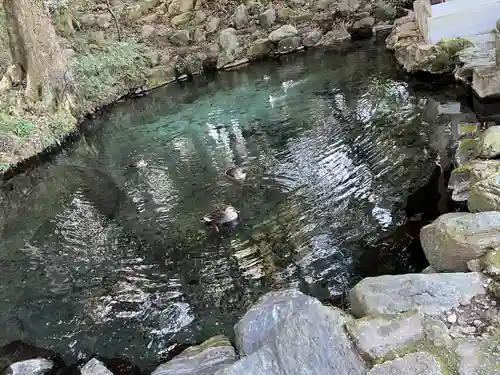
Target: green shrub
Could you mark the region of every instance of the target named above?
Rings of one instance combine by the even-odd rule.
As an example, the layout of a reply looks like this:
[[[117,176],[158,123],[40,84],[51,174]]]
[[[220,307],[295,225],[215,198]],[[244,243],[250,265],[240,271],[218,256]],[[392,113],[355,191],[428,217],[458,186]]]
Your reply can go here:
[[[33,133],[36,128],[34,124],[25,120],[13,117],[3,113],[0,113],[0,133],[8,133],[13,134],[19,137],[27,137]]]
[[[87,101],[98,102],[107,98],[115,94],[120,87],[128,87],[144,78],[145,72],[150,62],[144,47],[134,42],[124,41],[107,45],[100,49],[78,55],[73,58],[72,65],[77,83],[80,96]]]

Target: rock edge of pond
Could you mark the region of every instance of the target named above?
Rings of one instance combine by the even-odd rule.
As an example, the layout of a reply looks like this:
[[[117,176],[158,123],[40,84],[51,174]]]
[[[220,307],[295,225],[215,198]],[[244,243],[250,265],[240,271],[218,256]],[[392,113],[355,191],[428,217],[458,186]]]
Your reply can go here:
[[[160,364],[151,375],[203,375],[284,374],[379,375],[418,374],[449,375],[497,374],[498,352],[500,341],[500,327],[498,309],[498,297],[493,293],[491,286],[496,284],[495,279],[483,272],[426,273],[419,274],[391,275],[367,278],[352,288],[349,294],[351,309],[347,312],[335,307],[322,304],[319,300],[292,289],[270,292],[262,296],[235,325],[235,342],[234,347],[225,336],[216,336],[198,345],[189,347],[169,361]],[[66,368],[54,353],[29,346],[23,351],[23,343],[11,344],[10,352],[2,348],[2,374],[21,375],[30,374],[137,375],[143,374],[137,367],[96,357],[85,363]]]

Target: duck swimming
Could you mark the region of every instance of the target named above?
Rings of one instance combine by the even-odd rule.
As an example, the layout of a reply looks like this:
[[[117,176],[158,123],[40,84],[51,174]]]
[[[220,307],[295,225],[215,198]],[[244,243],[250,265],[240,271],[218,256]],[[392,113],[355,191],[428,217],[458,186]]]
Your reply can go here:
[[[233,181],[240,182],[244,181],[247,175],[246,171],[239,167],[234,167],[227,169],[225,172],[225,176],[229,179]]]
[[[223,209],[219,209],[211,213],[204,216],[204,217],[200,220],[208,225],[214,226],[217,232],[219,232],[219,226],[233,222],[239,217],[239,211],[231,206],[227,206]]]
[[[127,167],[141,169],[139,168],[144,168],[148,165],[146,161],[142,159],[139,159],[127,165]]]

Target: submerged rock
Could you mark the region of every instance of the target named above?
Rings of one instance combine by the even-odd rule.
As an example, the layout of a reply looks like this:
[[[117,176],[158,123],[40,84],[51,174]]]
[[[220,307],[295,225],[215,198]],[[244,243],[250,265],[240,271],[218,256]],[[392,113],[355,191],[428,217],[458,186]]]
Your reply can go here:
[[[280,374],[294,375],[313,374],[346,375],[364,375],[368,370],[367,365],[363,362],[354,346],[347,336],[344,326],[352,318],[339,309],[323,306],[319,302],[308,304],[301,309],[284,320],[280,326],[271,334],[267,336],[267,340],[258,350],[238,361],[231,366],[217,372],[217,375]],[[273,316],[268,316],[265,320],[274,321]],[[266,309],[267,314],[272,315],[272,310]]]
[[[95,358],[94,358],[89,361],[82,367],[80,371],[81,375],[113,375],[113,373],[101,362]]]
[[[46,359],[39,358],[37,359],[32,359],[14,363],[7,368],[2,374],[9,375],[44,375],[49,373],[52,369],[54,365],[54,362]]]
[[[476,152],[479,157],[488,158],[492,158],[496,157],[500,155],[500,126],[492,126],[487,129],[480,135],[479,139],[476,144]]]
[[[482,274],[473,273],[424,274],[390,275],[367,278],[358,283],[349,293],[349,298],[353,314],[358,317],[376,314],[394,314],[413,310],[430,315],[437,315],[470,300],[474,295],[485,294],[486,290],[484,285],[486,280]]]
[[[36,362],[28,362],[28,360],[37,360],[41,368],[49,363],[43,360],[48,360],[52,363],[51,368],[55,371],[64,367],[65,365],[61,357],[53,351],[41,348],[19,341],[14,341],[5,345],[0,348],[0,373],[6,369],[10,365],[14,363],[20,363],[33,364]]]
[[[376,365],[369,371],[367,375],[407,375],[414,374],[437,375],[442,375],[446,374],[442,371],[438,361],[431,354],[424,352],[419,352],[406,355],[401,358],[386,362],[382,364]]]
[[[467,262],[483,255],[487,250],[500,245],[500,238],[498,230],[500,227],[500,212],[483,212],[475,214],[463,213],[450,213],[442,215],[432,223],[422,228],[420,234],[421,244],[427,259],[432,267],[438,271],[467,271]]]
[[[500,173],[497,173],[475,184],[470,188],[467,206],[472,213],[473,212],[500,211]]]
[[[423,315],[416,313],[411,315],[406,314],[388,315],[360,319],[347,325],[347,329],[350,335],[358,349],[364,357],[370,360],[375,360],[386,356],[390,353],[396,351],[421,340],[424,334],[423,329]]]
[[[298,49],[301,45],[301,38],[298,36],[294,36],[296,37],[291,37],[280,40],[277,47],[277,52],[280,54],[287,54],[293,52]]]
[[[204,342],[198,346],[189,347],[180,354],[170,361],[157,367],[151,375],[213,375],[219,370],[235,362],[236,356],[234,349],[228,339],[224,336],[216,336]]]
[[[308,296],[294,289],[280,291],[267,293],[259,299],[255,305],[242,317],[235,327],[236,341],[236,345],[240,353],[244,355],[248,355],[258,350],[270,335],[274,335],[275,330],[280,326],[282,322],[292,314],[301,310],[310,305],[322,305],[317,299]]]

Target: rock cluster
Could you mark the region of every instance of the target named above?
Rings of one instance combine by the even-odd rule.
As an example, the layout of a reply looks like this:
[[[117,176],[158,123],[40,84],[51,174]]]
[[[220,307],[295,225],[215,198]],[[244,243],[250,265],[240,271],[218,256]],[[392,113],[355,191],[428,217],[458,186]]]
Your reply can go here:
[[[443,375],[453,373],[468,375],[479,374],[495,374],[497,364],[496,343],[498,311],[494,300],[486,294],[489,278],[481,273],[419,274],[367,278],[354,287],[349,295],[353,316],[334,307],[322,305],[319,301],[296,290],[285,290],[266,294],[244,315],[235,327],[236,345],[241,359],[203,373],[212,375],[275,374],[297,375],[306,373],[317,374],[403,375],[420,374]],[[153,374],[198,374],[203,365],[200,361],[185,363],[183,367],[170,366],[170,372],[159,371],[188,357],[184,353],[159,367]],[[482,361],[472,360],[475,354]],[[199,358],[207,358],[211,356],[205,355]]]
[[[483,132],[478,135],[477,124],[467,124],[464,128],[474,130],[467,133],[458,141],[456,149],[457,156],[455,162],[457,166],[453,171],[450,178],[449,187],[453,192],[452,198],[457,201],[467,201],[467,205],[471,213],[477,213],[491,211],[498,211],[500,208],[500,160],[497,159],[500,154],[500,126],[490,126]]]
[[[329,0],[269,2],[265,1],[250,0],[235,4],[229,1],[223,1],[212,4],[201,0],[176,0],[168,1],[150,0],[114,9],[121,20],[125,19],[127,32],[137,33],[141,41],[151,49],[153,55],[160,55],[152,60],[153,65],[147,75],[145,87],[154,87],[185,74],[196,74],[208,69],[228,69],[255,59],[277,56],[312,47],[337,48],[352,37],[369,37],[375,32],[390,32],[392,24],[402,5],[397,2],[358,0]],[[103,34],[101,40],[114,33],[113,21],[107,9],[96,6],[89,14],[89,8],[77,13],[76,20],[82,31],[90,30]]]

